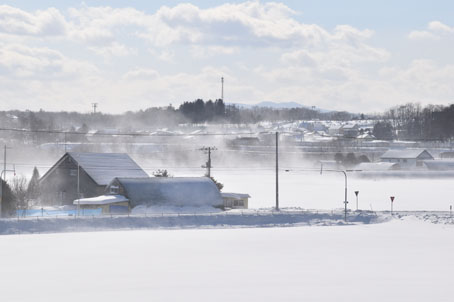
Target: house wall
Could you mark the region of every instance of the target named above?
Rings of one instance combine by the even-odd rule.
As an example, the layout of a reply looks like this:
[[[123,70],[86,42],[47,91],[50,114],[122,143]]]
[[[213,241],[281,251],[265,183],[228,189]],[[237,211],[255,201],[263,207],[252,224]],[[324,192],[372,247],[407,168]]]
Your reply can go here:
[[[130,210],[130,206],[129,202],[119,202],[114,204],[98,205],[80,205],[80,209],[97,209],[101,208],[102,210],[102,214],[109,214],[110,212],[110,206],[112,205],[117,206],[121,206],[128,207],[129,211]]]
[[[78,198],[77,191],[78,168],[76,163],[68,156],[44,179],[40,183],[41,196],[43,204],[56,205],[72,205],[74,200]],[[104,192],[105,186],[98,186],[85,172],[81,167],[79,170],[79,191],[81,195],[80,198],[94,197],[100,195]]]
[[[248,198],[235,198],[223,197],[223,201],[224,205],[225,208],[240,209],[247,209],[248,207]],[[242,206],[241,204],[242,202]]]
[[[383,162],[398,163],[401,168],[412,168],[421,167],[423,166],[423,162],[422,160],[418,160],[415,158],[406,159],[392,158],[386,158],[381,160]]]

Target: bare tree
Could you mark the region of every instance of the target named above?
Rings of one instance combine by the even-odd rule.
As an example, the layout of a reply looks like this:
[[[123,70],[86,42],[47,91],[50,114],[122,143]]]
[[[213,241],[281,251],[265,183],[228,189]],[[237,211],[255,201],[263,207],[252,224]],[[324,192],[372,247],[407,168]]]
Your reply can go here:
[[[15,197],[16,204],[16,208],[21,209],[27,209],[29,208],[29,204],[27,196],[27,179],[26,177],[21,175],[22,176],[14,177],[11,184],[11,188],[12,192]]]

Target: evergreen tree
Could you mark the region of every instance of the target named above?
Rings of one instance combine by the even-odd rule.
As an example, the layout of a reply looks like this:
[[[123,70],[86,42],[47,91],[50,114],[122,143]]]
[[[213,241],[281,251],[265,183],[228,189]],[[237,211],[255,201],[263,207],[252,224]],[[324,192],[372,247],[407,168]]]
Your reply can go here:
[[[1,178],[2,193],[2,197],[1,212],[3,217],[13,216],[16,209],[16,204],[14,195],[8,183],[2,179]]]
[[[35,167],[34,166],[32,177],[28,185],[27,190],[27,198],[30,199],[36,199],[38,198],[40,194],[39,185],[39,179],[40,177],[38,169]]]

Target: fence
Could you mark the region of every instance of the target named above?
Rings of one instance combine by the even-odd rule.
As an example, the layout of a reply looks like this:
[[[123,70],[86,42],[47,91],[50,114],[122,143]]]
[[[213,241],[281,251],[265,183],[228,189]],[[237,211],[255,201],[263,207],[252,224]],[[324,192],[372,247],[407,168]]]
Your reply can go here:
[[[16,217],[22,218],[29,217],[47,217],[70,216],[98,216],[102,215],[102,209],[80,209],[78,214],[78,210],[57,210],[35,209],[26,209],[28,210],[22,209],[24,210],[16,210]]]

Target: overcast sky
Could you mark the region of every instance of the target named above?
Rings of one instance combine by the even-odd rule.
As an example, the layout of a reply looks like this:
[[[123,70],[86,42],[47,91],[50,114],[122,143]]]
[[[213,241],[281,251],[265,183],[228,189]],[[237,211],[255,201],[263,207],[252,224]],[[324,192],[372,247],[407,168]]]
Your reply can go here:
[[[92,102],[98,102],[100,111],[115,113],[171,104],[177,106],[184,101],[216,99],[221,97],[220,77],[225,77],[225,102],[250,104],[263,101],[294,102],[322,108],[370,113],[385,110],[392,106],[409,102],[444,104],[454,103],[454,1],[354,1],[284,1],[280,2],[258,1],[194,1],[183,3],[176,1],[4,1],[0,8],[0,110],[21,109],[58,111],[63,110],[90,111]]]

